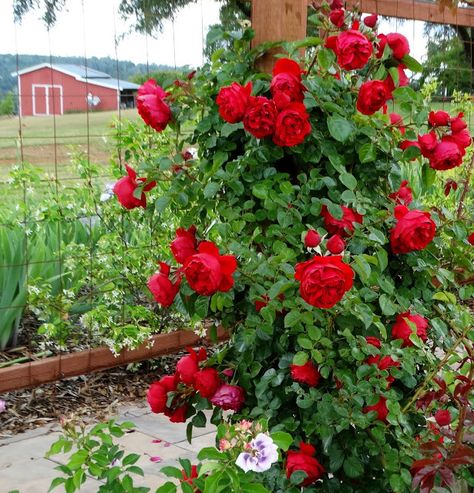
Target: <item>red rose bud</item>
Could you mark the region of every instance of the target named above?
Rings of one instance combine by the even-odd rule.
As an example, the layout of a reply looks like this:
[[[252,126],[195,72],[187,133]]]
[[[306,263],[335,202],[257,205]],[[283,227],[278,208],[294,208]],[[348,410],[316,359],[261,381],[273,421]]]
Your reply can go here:
[[[411,189],[408,185],[408,181],[404,180],[401,184],[399,190],[389,195],[389,198],[396,201],[397,204],[403,204],[408,205],[412,202],[413,198]]]
[[[307,361],[304,365],[300,365],[290,364],[290,374],[292,379],[297,382],[305,384],[311,387],[316,387],[319,383],[321,376],[318,370],[315,365],[311,361]]]
[[[382,34],[378,34],[377,36],[378,42],[378,50],[376,54],[376,58],[381,59],[383,56],[387,43],[387,39],[386,35]]]
[[[118,180],[113,187],[113,192],[117,197],[122,206],[129,210],[134,208],[141,207],[146,208],[146,196],[144,193],[152,189],[156,186],[156,182],[153,181],[144,186],[140,198],[136,198],[134,195],[136,189],[141,186],[146,182],[146,178],[137,178],[137,174],[127,163],[125,166],[127,173],[127,175]]]
[[[181,155],[185,162],[186,161],[193,159],[193,154],[188,150],[184,151],[183,152],[182,150]]]
[[[187,78],[188,80],[192,80],[194,78],[197,71],[195,70],[192,71],[187,74]]]
[[[176,386],[177,382],[175,376],[166,376],[157,381],[152,383],[147,393],[147,400],[153,413],[164,413],[167,408],[166,403],[167,405],[168,392],[176,391]]]
[[[233,287],[234,283],[232,275],[235,271],[237,266],[236,258],[231,255],[220,255],[218,248],[213,242],[204,241],[199,244],[198,253],[187,258],[183,268],[186,279],[190,287],[197,293],[203,296],[210,296],[218,291],[223,292],[229,291]]]
[[[371,14],[373,15],[366,16],[363,20],[364,24],[368,27],[370,28],[374,28],[377,23],[378,19],[378,18],[377,14]]]
[[[311,126],[309,120],[309,116],[303,103],[293,102],[284,108],[278,115],[275,125],[275,132],[273,137],[273,141],[276,145],[284,147],[291,147],[302,143],[307,135],[311,132]]]
[[[234,370],[230,368],[228,368],[224,370],[223,369],[222,374],[229,378],[232,378],[234,374]]]
[[[196,227],[193,225],[187,229],[182,228],[178,228],[176,232],[176,238],[170,243],[170,248],[174,257],[179,264],[184,264],[187,258],[197,253]]]
[[[435,148],[432,153],[430,157],[430,167],[436,170],[448,170],[459,166],[462,164],[463,158],[462,153],[457,144],[453,142],[441,141]]]
[[[405,129],[403,126],[403,119],[401,115],[397,113],[393,112],[389,114],[390,124],[399,128],[402,133],[405,133]]]
[[[153,79],[150,79],[141,86],[138,90],[136,99],[138,112],[146,124],[159,132],[163,131],[165,129],[172,117],[171,110],[165,100],[168,95]]]
[[[441,427],[446,426],[450,424],[452,420],[451,414],[450,414],[449,410],[443,410],[441,409],[436,412],[434,418],[435,416],[436,423]]]
[[[236,412],[240,410],[243,405],[245,401],[245,392],[243,388],[238,386],[224,384],[219,387],[214,395],[210,400],[212,404],[225,410],[232,410]]]
[[[422,341],[426,342],[427,336],[428,320],[417,314],[412,314],[408,312],[397,315],[396,320],[392,328],[392,339],[402,339],[403,341],[402,347],[406,347],[413,346],[410,336],[414,330],[408,322],[415,325],[417,335]]]
[[[317,231],[313,230],[308,230],[304,238],[304,243],[307,248],[315,248],[319,245],[321,241],[321,237]]]
[[[372,81],[364,82],[360,88],[357,101],[357,110],[363,114],[367,115],[371,115],[382,108],[390,97],[390,93],[385,82],[378,80],[374,80]]]
[[[188,385],[191,385],[194,381],[195,374],[199,371],[199,365],[197,359],[191,355],[183,356],[178,362],[176,366],[176,372],[179,378],[179,380]]]
[[[457,182],[451,179],[448,179],[445,185],[444,192],[445,196],[448,196],[451,191],[452,190],[456,191],[458,187],[458,186]]]
[[[392,250],[394,254],[405,254],[413,251],[422,250],[433,240],[436,230],[436,226],[429,212],[423,212],[419,210],[408,211],[407,209],[402,213],[398,213],[398,221],[395,226],[390,232],[390,242]],[[399,208],[403,206],[396,206]]]
[[[467,128],[467,123],[459,116],[457,117],[452,119],[450,123],[451,130],[453,134],[455,134],[460,132]]]
[[[207,398],[211,398],[215,393],[220,383],[218,372],[213,368],[206,368],[196,372],[194,375],[194,381],[193,386],[196,391],[199,392],[202,397]]]
[[[245,130],[247,131],[257,138],[260,139],[273,135],[278,114],[275,102],[263,96],[258,96],[256,97],[250,97],[249,105],[246,112],[243,120]]]
[[[387,42],[392,51],[393,57],[399,60],[402,60],[404,56],[409,54],[410,52],[409,42],[405,36],[399,33],[391,33],[386,35]]]
[[[469,244],[473,245],[474,247],[474,232],[470,234],[467,239]]]
[[[304,98],[304,88],[301,82],[301,69],[297,62],[286,58],[282,58],[277,61],[273,70],[273,77],[270,88],[274,101],[279,109],[282,109],[292,102],[302,102]]]
[[[439,142],[438,141],[437,136],[435,131],[431,131],[430,133],[423,135],[418,135],[418,141],[420,145],[421,152],[424,157],[429,158],[431,157],[433,153]]]
[[[431,111],[429,114],[428,122],[432,127],[447,126],[449,125],[450,121],[450,114],[444,111]]]
[[[367,336],[365,337],[367,344],[368,344],[372,345],[379,349],[381,348],[381,342],[379,338],[372,336]]]
[[[392,93],[396,87],[403,87],[409,85],[409,79],[405,72],[406,67],[403,63],[397,66],[398,76],[398,82],[396,85],[390,73],[384,81],[386,85],[389,95],[389,99],[392,99],[393,97]]]
[[[335,49],[337,60],[339,65],[346,70],[354,70],[364,68],[373,52],[373,47],[371,42],[359,31],[352,29],[341,33],[337,37]]]
[[[363,408],[363,413],[368,413],[374,410],[377,414],[377,419],[383,422],[387,423],[388,409],[386,403],[386,398],[382,396],[380,396],[380,398],[378,402],[374,405]]]
[[[332,1],[330,4],[330,9],[333,10],[341,9],[343,6],[343,0],[332,0]]]
[[[344,251],[345,247],[346,246],[344,241],[340,236],[336,234],[329,238],[326,244],[326,246],[329,252],[333,254],[337,255]]]
[[[216,99],[216,102],[219,108],[219,113],[223,120],[229,123],[236,123],[242,121],[248,106],[252,89],[252,84],[249,82],[246,86],[242,86],[234,81],[230,86],[221,88]]]
[[[340,206],[343,212],[343,217],[339,219],[334,218],[330,213],[327,206],[323,205],[321,212],[321,216],[323,217],[325,229],[331,234],[337,234],[343,238],[349,236],[354,230],[354,223],[358,223],[362,224],[363,216],[357,213],[351,209],[345,206]]]
[[[302,471],[306,473],[307,477],[301,482],[299,486],[309,486],[321,478],[325,471],[324,467],[322,466],[314,456],[316,452],[315,448],[311,445],[300,442],[300,451],[293,451],[291,450],[287,452],[287,457],[285,466],[287,478],[290,478],[295,471]]]
[[[343,262],[341,256],[328,256],[326,257],[316,257],[304,263],[297,264],[295,268],[295,279],[300,281],[300,293],[303,299],[309,304],[318,308],[330,308],[340,301],[346,292],[352,288],[354,273],[351,267]]]
[[[160,262],[160,271],[152,276],[148,281],[147,285],[155,300],[159,304],[164,307],[169,307],[173,302],[179,290],[181,279],[181,274],[177,275],[175,282],[173,282],[169,279],[170,267],[166,263]]]
[[[332,10],[329,16],[330,21],[337,27],[339,27],[339,28],[343,26],[345,22],[345,11],[342,9],[338,9],[336,10]]]
[[[170,418],[170,422],[177,423],[184,423],[186,420],[186,415],[188,408],[188,406],[189,405],[185,404],[172,410],[165,410],[165,415]]]

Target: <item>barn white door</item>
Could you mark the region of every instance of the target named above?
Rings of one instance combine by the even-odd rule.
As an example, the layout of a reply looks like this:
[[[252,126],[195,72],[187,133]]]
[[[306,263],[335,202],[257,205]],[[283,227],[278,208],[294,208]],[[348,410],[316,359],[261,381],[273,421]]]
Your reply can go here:
[[[61,85],[33,84],[32,88],[33,100],[33,115],[38,116],[55,115],[59,115],[63,114],[63,89]]]

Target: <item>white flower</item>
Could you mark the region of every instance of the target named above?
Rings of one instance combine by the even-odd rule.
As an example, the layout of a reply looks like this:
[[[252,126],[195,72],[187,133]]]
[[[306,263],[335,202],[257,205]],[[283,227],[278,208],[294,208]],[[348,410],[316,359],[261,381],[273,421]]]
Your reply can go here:
[[[278,461],[278,457],[277,446],[269,436],[263,433],[259,433],[256,438],[251,441],[249,445],[249,449],[239,455],[236,461],[236,465],[246,472],[250,471],[259,472],[263,472],[268,470],[271,468],[272,464]]]

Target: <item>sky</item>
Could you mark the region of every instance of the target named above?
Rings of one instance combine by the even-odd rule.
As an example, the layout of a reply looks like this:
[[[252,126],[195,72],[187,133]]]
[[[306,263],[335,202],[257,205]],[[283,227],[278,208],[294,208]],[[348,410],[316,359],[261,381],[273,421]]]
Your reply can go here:
[[[19,25],[15,26],[13,20],[12,5],[10,0],[0,0],[0,53],[11,53],[62,56],[108,56],[137,63],[151,63],[181,66],[185,65],[198,66],[202,63],[203,34],[207,33],[208,27],[219,20],[219,3],[214,0],[200,0],[184,8],[177,16],[174,23],[167,22],[162,33],[158,34],[155,39],[135,33],[130,33],[130,23],[123,21],[117,12],[118,0],[67,0],[66,7],[58,16],[57,23],[48,34],[38,12],[29,13]],[[426,52],[426,43],[423,37],[423,23],[411,21],[401,22],[394,20],[390,22],[382,22],[379,32],[400,32],[409,38],[414,58],[421,59]],[[114,40],[116,34],[121,37],[116,50]]]

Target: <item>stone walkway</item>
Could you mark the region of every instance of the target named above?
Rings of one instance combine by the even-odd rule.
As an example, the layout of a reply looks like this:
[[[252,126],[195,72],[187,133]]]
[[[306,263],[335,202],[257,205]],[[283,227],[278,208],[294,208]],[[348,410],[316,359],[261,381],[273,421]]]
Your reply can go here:
[[[166,417],[150,413],[149,407],[123,406],[119,411],[117,417],[119,421],[132,421],[136,426],[136,430],[115,441],[125,449],[125,453],[137,453],[142,456],[136,464],[143,469],[145,477],[134,476],[135,484],[139,486],[149,486],[152,493],[160,486],[168,479],[158,471],[164,466],[177,465],[177,458],[187,458],[194,462],[197,453],[202,447],[214,445],[215,427],[209,424],[207,428],[194,428],[194,440],[190,445],[185,438],[186,424],[170,423]],[[47,493],[51,480],[59,474],[54,468],[59,464],[67,462],[66,457],[59,455],[47,460],[44,455],[61,434],[57,425],[40,428],[0,441],[0,493],[18,492],[23,493]],[[100,483],[93,479],[88,479],[80,491],[84,493],[97,493]],[[158,463],[150,461],[150,457],[159,457],[163,460]],[[59,487],[54,492],[63,492],[65,488]],[[157,439],[161,439],[161,443],[152,443]]]

